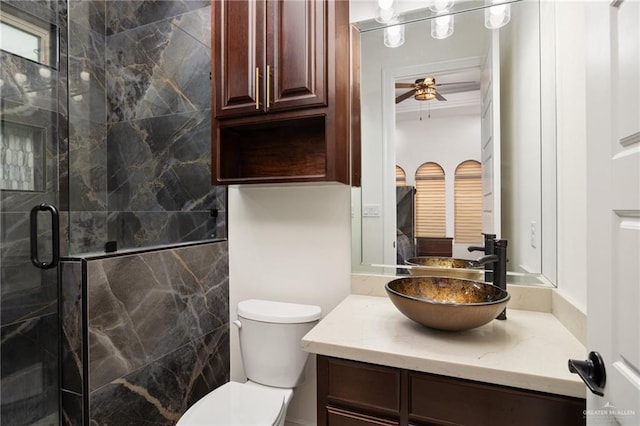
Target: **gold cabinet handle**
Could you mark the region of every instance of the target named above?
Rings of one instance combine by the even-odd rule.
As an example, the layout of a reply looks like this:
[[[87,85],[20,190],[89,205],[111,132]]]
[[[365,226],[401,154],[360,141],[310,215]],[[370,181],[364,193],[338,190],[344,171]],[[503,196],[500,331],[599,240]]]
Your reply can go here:
[[[255,72],[255,94],[256,106],[256,110],[259,110],[259,67],[256,67]]]
[[[269,110],[270,102],[270,82],[271,78],[270,67],[271,66],[267,65],[267,71],[266,76],[267,80],[266,91],[266,109]]]

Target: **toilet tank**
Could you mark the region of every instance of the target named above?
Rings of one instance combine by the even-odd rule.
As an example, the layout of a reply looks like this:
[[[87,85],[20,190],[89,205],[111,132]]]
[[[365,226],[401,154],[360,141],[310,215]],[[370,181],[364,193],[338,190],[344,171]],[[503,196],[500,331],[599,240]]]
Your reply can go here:
[[[248,379],[254,382],[269,386],[285,388],[293,388],[303,379],[302,375],[308,354],[301,350],[301,339],[321,319],[321,310],[318,306],[252,299],[241,301],[237,307],[238,320],[240,324],[239,332],[241,356],[245,372]]]

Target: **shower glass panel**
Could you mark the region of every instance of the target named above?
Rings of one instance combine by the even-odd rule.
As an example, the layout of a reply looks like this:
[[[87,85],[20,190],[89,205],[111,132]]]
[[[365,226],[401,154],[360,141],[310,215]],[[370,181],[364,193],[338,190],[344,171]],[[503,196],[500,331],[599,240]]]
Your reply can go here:
[[[16,425],[59,425],[59,382],[58,273],[55,258],[59,242],[54,238],[58,231],[57,213],[59,206],[59,148],[66,139],[66,92],[59,89],[58,82],[67,78],[58,69],[57,46],[59,30],[63,30],[59,17],[65,14],[64,3],[55,0],[34,2],[2,0],[0,6],[0,156],[0,422],[3,426]]]
[[[69,0],[69,196],[70,254],[104,253],[106,242],[115,242],[118,251],[226,238],[226,189],[210,185],[210,41],[210,2],[165,1],[160,3],[135,1],[117,2]]]

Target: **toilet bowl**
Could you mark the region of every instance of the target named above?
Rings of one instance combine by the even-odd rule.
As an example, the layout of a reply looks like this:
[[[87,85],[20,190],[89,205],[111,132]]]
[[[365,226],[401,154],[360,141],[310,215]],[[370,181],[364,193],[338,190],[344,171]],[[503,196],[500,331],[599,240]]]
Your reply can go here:
[[[287,407],[292,394],[291,389],[288,396],[284,389],[275,388],[269,389],[253,386],[251,382],[244,383],[228,382],[205,396],[195,403],[180,419],[176,425],[181,426],[277,426],[283,426]]]
[[[302,351],[300,345],[301,338],[317,323],[321,316],[321,309],[317,306],[252,299],[240,302],[237,308],[238,320],[233,322],[239,329],[240,346],[243,364],[248,379],[246,383],[229,382],[206,395],[189,408],[178,422],[176,426],[283,426],[288,406],[292,398],[294,387],[302,381],[304,368],[308,354]]]

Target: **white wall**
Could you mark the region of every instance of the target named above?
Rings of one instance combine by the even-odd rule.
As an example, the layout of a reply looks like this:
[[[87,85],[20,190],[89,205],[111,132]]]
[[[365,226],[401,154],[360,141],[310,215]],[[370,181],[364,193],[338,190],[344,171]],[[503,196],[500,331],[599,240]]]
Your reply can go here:
[[[587,281],[586,276],[586,200],[587,196],[586,177],[586,72],[585,68],[586,58],[584,5],[580,2],[558,2],[556,6],[557,20],[557,76],[558,196],[558,290],[586,312]]]
[[[446,223],[446,236],[454,237],[454,183],[455,171],[458,165],[467,160],[481,161],[481,123],[479,111],[474,115],[437,118],[425,118],[419,120],[417,116],[412,120],[396,121],[396,163],[404,169],[407,175],[407,185],[415,186],[415,173],[418,167],[427,161],[437,163],[444,169],[445,179],[447,210]]]
[[[230,187],[228,202],[229,263],[230,295],[230,318],[235,321],[237,302],[249,298],[261,298],[289,302],[319,305],[324,315],[335,307],[350,291],[351,255],[350,203],[351,191],[349,186],[336,184],[266,187]],[[316,420],[315,404],[316,396],[315,363],[313,359],[307,366],[306,380],[295,391],[287,419],[291,424],[314,425]],[[237,329],[232,326],[230,338],[231,344],[231,379],[237,381],[245,380],[239,349]]]
[[[542,261],[540,239],[541,226],[545,226],[541,219],[541,162],[540,77],[539,38],[530,36],[538,33],[539,24],[537,3],[524,3],[518,5],[518,19],[514,19],[500,31],[501,150],[502,194],[502,238],[508,239],[510,263],[509,270],[536,273],[542,271]],[[534,244],[531,243],[531,225],[536,227],[536,236]],[[521,52],[535,52],[535,54],[518,54]]]

